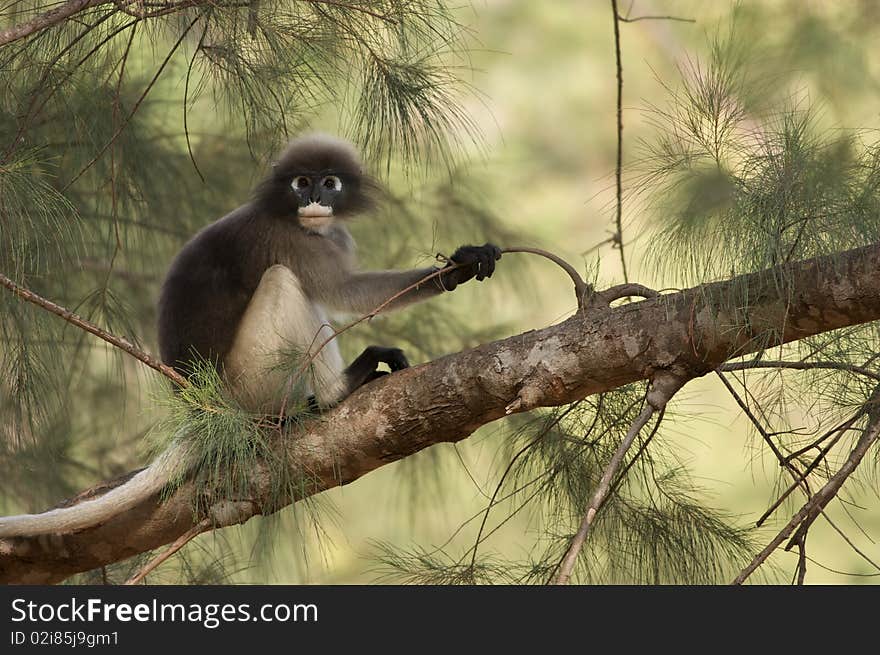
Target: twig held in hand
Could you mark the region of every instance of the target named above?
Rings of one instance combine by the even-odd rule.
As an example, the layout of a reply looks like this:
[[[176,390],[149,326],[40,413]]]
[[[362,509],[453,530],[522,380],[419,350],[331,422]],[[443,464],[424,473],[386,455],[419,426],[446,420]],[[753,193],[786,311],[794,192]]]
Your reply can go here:
[[[560,257],[552,253],[542,249],[529,247],[509,247],[501,249],[501,253],[526,253],[535,254],[546,258],[552,261],[565,270],[571,279],[575,287],[579,309],[583,309],[587,299],[592,293],[592,289],[591,285],[587,284],[573,266]]]
[[[433,271],[414,283],[394,294],[372,310],[353,321],[338,329],[334,329],[332,334],[319,344],[291,376],[288,385],[288,389],[293,388],[293,384],[302,376],[318,355],[329,343],[348,330],[365,321],[371,320],[390,304],[407,293],[420,287],[427,282],[460,266],[439,253],[437,259],[448,262],[446,266]],[[574,284],[577,296],[579,311],[587,307],[587,299],[594,296],[592,286],[586,283],[573,266],[560,257],[543,249],[528,247],[509,247],[501,249],[501,253],[526,253],[535,254],[551,260],[565,270]],[[287,408],[286,396],[279,415],[279,421],[283,420]],[[650,293],[656,293],[638,285],[634,285]],[[630,295],[639,295],[639,291],[632,291]],[[603,293],[612,292],[615,287]]]

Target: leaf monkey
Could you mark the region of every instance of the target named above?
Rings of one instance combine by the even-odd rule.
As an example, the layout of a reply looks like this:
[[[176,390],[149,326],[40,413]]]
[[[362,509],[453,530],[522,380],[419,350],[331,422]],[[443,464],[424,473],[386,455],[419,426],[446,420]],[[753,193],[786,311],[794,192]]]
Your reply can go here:
[[[172,264],[159,300],[159,341],[163,361],[185,374],[194,353],[219,365],[232,392],[243,406],[257,412],[278,413],[290,372],[279,367],[281,353],[293,351],[313,359],[307,382],[320,408],[332,406],[360,386],[380,375],[378,365],[385,362],[393,371],[409,366],[401,350],[371,345],[346,369],[335,339],[318,349],[334,333],[328,322],[327,311],[367,314],[397,293],[418,282],[437,269],[427,268],[399,271],[357,271],[355,264],[354,242],[344,223],[370,206],[376,185],[364,175],[357,151],[348,143],[322,135],[311,135],[292,141],[257,190],[254,200],[200,231],[183,249]],[[450,259],[460,265],[399,297],[388,308],[397,308],[438,295],[474,277],[480,280],[491,276],[501,254],[497,246],[460,247]]]
[[[294,140],[281,155],[268,176],[258,186],[252,200],[201,230],[187,243],[173,261],[161,291],[159,303],[159,338],[162,360],[186,375],[195,355],[214,363],[241,406],[256,412],[278,412],[284,401],[286,373],[277,365],[284,352],[294,350],[314,359],[306,382],[319,407],[332,406],[360,386],[380,376],[379,363],[386,363],[393,371],[409,366],[401,349],[370,346],[346,368],[334,339],[318,352],[318,347],[333,333],[325,317],[328,310],[365,314],[438,269],[428,268],[399,271],[359,271],[355,266],[354,242],[344,223],[371,206],[376,184],[364,174],[358,153],[350,143],[316,133]],[[91,527],[162,489],[179,454],[173,446],[127,482],[96,499],[39,514],[0,518],[0,537],[70,532]],[[502,252],[497,246],[460,246],[438,276],[398,297],[385,309],[395,309],[452,290],[465,281],[491,277]]]

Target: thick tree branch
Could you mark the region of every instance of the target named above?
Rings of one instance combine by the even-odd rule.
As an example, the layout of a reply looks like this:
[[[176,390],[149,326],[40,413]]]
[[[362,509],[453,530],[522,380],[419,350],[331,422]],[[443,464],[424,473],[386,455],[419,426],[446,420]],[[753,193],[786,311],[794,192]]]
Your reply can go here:
[[[295,471],[308,471],[309,482],[295,500],[352,481],[371,471],[437,443],[458,441],[509,411],[525,411],[542,406],[557,406],[667,372],[686,378],[710,373],[729,358],[836,329],[880,319],[880,243],[829,257],[809,260],[762,272],[621,306],[580,312],[560,324],[507,338],[387,376],[365,387],[296,436],[278,442],[277,449]],[[99,525],[71,534],[0,539],[0,582],[55,583],[76,572],[93,569],[174,542],[208,516],[215,527],[244,522],[256,514],[278,510],[279,504],[270,502],[273,485],[267,472],[256,470],[248,498],[211,499],[205,516],[193,513],[196,485],[187,482],[163,502],[155,495]],[[81,496],[99,495],[111,485],[106,484]]]

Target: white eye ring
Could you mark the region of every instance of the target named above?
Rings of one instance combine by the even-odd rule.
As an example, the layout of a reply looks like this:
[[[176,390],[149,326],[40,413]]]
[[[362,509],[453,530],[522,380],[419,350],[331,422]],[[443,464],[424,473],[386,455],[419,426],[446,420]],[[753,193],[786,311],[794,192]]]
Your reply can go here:
[[[325,188],[334,190],[339,192],[342,188],[342,182],[340,178],[336,176],[330,175],[322,179],[322,184]]]
[[[308,177],[304,176],[298,176],[293,179],[291,183],[291,187],[296,190],[304,189],[309,186],[311,182]]]

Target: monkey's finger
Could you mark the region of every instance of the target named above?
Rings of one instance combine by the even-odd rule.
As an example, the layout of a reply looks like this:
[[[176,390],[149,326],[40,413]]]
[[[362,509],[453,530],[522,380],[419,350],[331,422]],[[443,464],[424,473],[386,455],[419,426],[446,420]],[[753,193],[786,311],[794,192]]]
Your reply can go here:
[[[491,277],[495,271],[496,265],[495,263],[498,258],[495,252],[496,248],[493,246],[488,250],[487,269],[487,277]]]
[[[493,263],[492,254],[484,247],[479,248],[479,262],[480,260],[479,268],[480,274],[478,279],[482,281],[486,278],[491,276],[493,268],[492,263]]]
[[[474,247],[474,274],[478,282],[482,282],[486,275],[486,259],[483,255],[483,251],[478,247]]]
[[[405,355],[402,350],[395,348],[393,349],[389,349],[384,361],[393,371],[405,369],[409,367],[410,365]]]
[[[494,271],[495,265],[494,253],[491,249],[484,246],[482,250],[484,273],[486,278],[491,277]]]
[[[483,281],[486,276],[486,268],[487,262],[482,258],[478,261],[477,268],[477,272],[476,277],[477,281]]]

